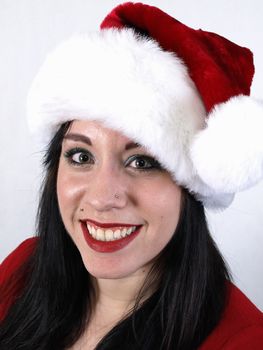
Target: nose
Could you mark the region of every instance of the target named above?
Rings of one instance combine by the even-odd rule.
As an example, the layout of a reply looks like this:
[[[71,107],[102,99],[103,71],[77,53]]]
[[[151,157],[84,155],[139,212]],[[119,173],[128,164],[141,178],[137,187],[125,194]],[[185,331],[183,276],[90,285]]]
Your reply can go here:
[[[86,200],[92,208],[99,212],[108,211],[115,209],[120,209],[125,207],[127,203],[128,198],[127,193],[127,184],[125,181],[124,176],[117,169],[110,166],[105,166],[103,167],[98,167],[91,180],[89,178],[89,183],[87,183]]]

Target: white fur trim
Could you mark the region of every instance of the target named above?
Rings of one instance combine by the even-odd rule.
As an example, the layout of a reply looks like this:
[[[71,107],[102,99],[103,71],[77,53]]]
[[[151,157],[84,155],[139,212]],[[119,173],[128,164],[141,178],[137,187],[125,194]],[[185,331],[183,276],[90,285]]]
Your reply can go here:
[[[106,29],[99,32],[79,35],[68,40],[62,44],[48,56],[33,83],[28,96],[28,120],[30,128],[48,143],[61,123],[75,119],[100,121],[109,127],[117,130],[143,145],[169,170],[176,181],[190,190],[208,208],[214,209],[227,207],[233,199],[236,189],[244,185],[234,186],[240,178],[253,181],[255,171],[251,169],[241,172],[246,162],[246,156],[240,158],[239,154],[249,153],[247,145],[243,142],[249,134],[247,127],[256,119],[256,136],[263,129],[258,127],[260,118],[254,116],[249,103],[249,110],[242,118],[236,111],[241,100],[240,111],[244,109],[242,98],[234,99],[214,110],[208,121],[208,128],[200,133],[193,145],[190,153],[190,147],[196,134],[205,127],[205,119],[206,113],[197,90],[181,60],[172,53],[164,52],[155,41],[139,37],[130,29]],[[239,140],[233,150],[233,135],[240,132],[241,124],[245,130],[236,138]],[[250,154],[250,159],[262,152],[261,145]],[[260,162],[255,161],[254,167],[260,178]],[[251,132],[254,145],[258,143],[254,137],[253,126]],[[247,167],[251,168],[251,160]]]
[[[234,199],[235,195],[235,194],[218,193],[214,193],[212,190],[207,196],[204,196],[198,193],[196,195],[197,199],[199,199],[207,209],[210,209],[214,211],[221,211],[230,206]]]
[[[113,29],[106,29],[99,32],[79,35],[66,41],[50,54],[33,82],[28,98],[28,119],[31,130],[47,136],[46,143],[63,122],[74,119],[87,119],[101,121],[109,127],[119,130],[129,137],[146,146],[172,174],[177,181],[187,187],[192,180],[194,173],[189,155],[189,145],[195,133],[203,127],[206,113],[198,92],[194,84],[187,73],[187,69],[180,59],[172,53],[162,51],[156,41],[139,37],[130,29],[117,30]]]
[[[194,166],[200,178],[216,193],[233,193],[247,188],[253,185],[263,178],[263,104],[247,96],[240,95],[232,98],[228,102],[217,105],[208,117],[207,122],[207,127],[198,133],[191,147],[191,155]]]

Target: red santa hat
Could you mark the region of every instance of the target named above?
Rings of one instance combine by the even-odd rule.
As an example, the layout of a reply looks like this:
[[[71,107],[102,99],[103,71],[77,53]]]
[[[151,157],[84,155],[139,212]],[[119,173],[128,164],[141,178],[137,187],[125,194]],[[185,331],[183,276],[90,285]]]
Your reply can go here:
[[[183,24],[157,8],[139,3],[125,3],[115,8],[101,23],[101,31],[77,35],[64,42],[49,55],[34,80],[28,96],[28,118],[31,129],[51,137],[62,123],[73,119],[90,120],[97,120],[109,127],[118,130],[146,147],[163,165],[180,185],[184,186],[209,208],[224,208],[230,204],[236,192],[252,186],[263,177],[263,105],[249,96],[254,70],[252,53],[246,48],[241,47],[214,33],[193,29]]]

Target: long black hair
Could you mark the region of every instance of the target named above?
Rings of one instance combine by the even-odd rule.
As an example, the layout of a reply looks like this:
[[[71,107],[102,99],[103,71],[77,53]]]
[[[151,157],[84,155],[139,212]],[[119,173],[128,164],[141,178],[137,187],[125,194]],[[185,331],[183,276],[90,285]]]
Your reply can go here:
[[[97,350],[122,349],[181,350],[196,349],[212,331],[220,320],[227,298],[227,282],[230,278],[224,262],[209,233],[203,205],[187,191],[183,190],[180,218],[175,233],[170,241],[157,258],[147,278],[133,310],[104,337],[97,346]],[[16,277],[25,281],[23,289],[19,294],[1,325],[0,336],[1,350],[37,350],[67,349],[80,337],[90,319],[94,294],[90,276],[84,266],[78,250],[65,230],[58,207],[56,183],[62,140],[70,124],[67,123],[61,126],[49,145],[44,161],[46,175],[43,184],[37,220],[37,244],[33,254],[17,272]],[[146,300],[142,302],[144,292],[151,283],[157,281],[157,287],[154,293]]]

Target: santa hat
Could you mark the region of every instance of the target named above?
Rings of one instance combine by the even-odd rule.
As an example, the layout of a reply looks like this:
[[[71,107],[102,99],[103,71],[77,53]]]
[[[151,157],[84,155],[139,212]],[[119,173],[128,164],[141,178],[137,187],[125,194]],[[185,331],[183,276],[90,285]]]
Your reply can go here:
[[[139,3],[126,3],[115,8],[102,22],[100,31],[92,33],[77,35],[64,42],[48,56],[32,84],[28,98],[28,120],[31,129],[47,136],[48,142],[62,123],[73,119],[88,120],[97,120],[109,127],[119,131],[143,145],[157,158],[179,184],[185,187],[204,203],[207,208],[224,208],[230,204],[236,192],[252,186],[263,177],[263,105],[249,96],[254,70],[252,53],[246,48],[239,46],[216,34],[188,27],[157,8]]]

